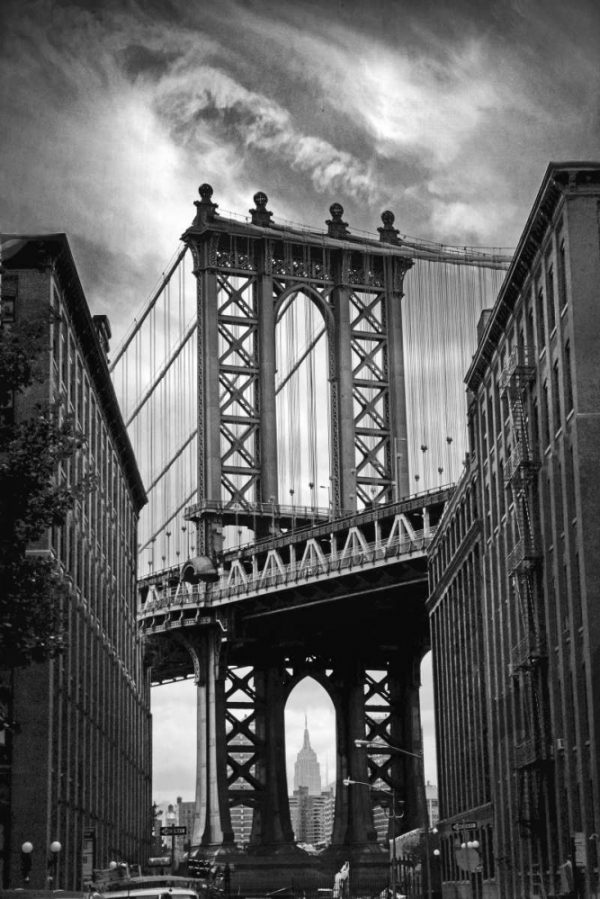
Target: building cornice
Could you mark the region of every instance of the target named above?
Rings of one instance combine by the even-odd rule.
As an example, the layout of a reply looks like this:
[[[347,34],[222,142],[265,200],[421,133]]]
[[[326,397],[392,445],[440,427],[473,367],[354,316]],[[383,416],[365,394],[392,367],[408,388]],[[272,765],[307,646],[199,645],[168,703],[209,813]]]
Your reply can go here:
[[[127,433],[108,367],[108,363],[84,293],[66,233],[36,234],[3,236],[2,241],[8,250],[3,253],[2,261],[4,270],[53,269],[63,291],[65,304],[76,331],[83,350],[87,368],[103,411],[111,436],[127,479],[137,512],[147,503],[147,497],[130,440]]]
[[[526,281],[532,270],[532,266],[543,241],[547,228],[563,198],[576,192],[580,196],[587,186],[595,185],[596,193],[600,184],[600,162],[571,162],[557,163],[551,162],[548,167],[505,278],[465,378],[465,382],[470,390],[476,391],[480,385]]]

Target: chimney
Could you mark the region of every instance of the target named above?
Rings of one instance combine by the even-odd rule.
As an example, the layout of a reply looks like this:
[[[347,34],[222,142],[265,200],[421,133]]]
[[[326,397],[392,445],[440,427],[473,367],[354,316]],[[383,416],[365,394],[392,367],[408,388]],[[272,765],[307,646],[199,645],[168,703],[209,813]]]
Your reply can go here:
[[[109,341],[112,335],[108,317],[105,315],[93,315],[93,321],[99,341],[105,357],[108,357],[109,349]]]

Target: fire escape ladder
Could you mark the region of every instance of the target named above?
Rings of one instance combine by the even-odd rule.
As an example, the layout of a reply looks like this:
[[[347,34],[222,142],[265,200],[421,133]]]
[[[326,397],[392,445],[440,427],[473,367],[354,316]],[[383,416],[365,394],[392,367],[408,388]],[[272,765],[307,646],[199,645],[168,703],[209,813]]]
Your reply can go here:
[[[515,519],[516,543],[507,557],[507,569],[514,586],[521,613],[522,635],[512,648],[510,673],[515,680],[519,680],[530,714],[531,727],[528,736],[514,746],[514,764],[519,776],[521,807],[519,811],[519,823],[532,834],[538,825],[542,807],[547,765],[551,758],[547,733],[543,680],[547,653],[545,635],[540,627],[536,600],[537,582],[535,571],[539,561],[540,553],[530,507],[529,492],[538,468],[537,453],[533,451],[529,433],[529,424],[524,398],[536,375],[535,354],[527,347],[516,347],[510,355],[501,377],[500,388],[508,400],[512,435],[512,452],[505,465],[505,481],[512,493]]]
[[[518,537],[514,547],[507,557],[508,573],[513,575],[530,569],[535,566],[539,554],[535,538],[535,531],[529,509],[527,495],[528,487],[535,475],[537,468],[537,461],[532,452],[529,436],[529,426],[522,395],[535,378],[534,356],[527,347],[516,347],[511,354],[501,377],[501,392],[507,396],[510,412],[513,441],[513,452],[506,462],[505,471],[505,481],[510,486],[513,495]]]

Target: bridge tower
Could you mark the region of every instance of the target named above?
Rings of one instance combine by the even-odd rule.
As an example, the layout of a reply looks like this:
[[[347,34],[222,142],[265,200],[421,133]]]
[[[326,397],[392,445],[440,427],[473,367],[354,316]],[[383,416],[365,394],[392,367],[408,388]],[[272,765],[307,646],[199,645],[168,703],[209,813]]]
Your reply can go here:
[[[265,193],[256,193],[250,222],[220,216],[210,185],[202,184],[195,219],[182,238],[192,255],[197,287],[197,496],[185,515],[196,529],[196,553],[181,569],[149,578],[142,590],[142,626],[154,640],[153,678],[194,675],[197,688],[197,792],[193,846],[221,853],[235,850],[230,808],[248,802],[255,809],[249,853],[277,856],[295,852],[288,802],[284,736],[284,706],[294,685],[311,675],[328,691],[336,711],[338,784],[332,848],[334,863],[378,852],[369,789],[344,789],[343,778],[383,785],[407,801],[402,830],[418,826],[423,812],[413,758],[381,755],[369,758],[355,740],[388,738],[416,754],[422,750],[418,694],[420,662],[429,645],[425,603],[427,579],[423,544],[413,553],[415,533],[427,534],[428,512],[421,501],[408,502],[408,476],[402,317],[403,278],[413,262],[394,225],[393,213],[383,212],[379,240],[351,235],[339,204],[332,204],[326,234],[275,224]],[[330,506],[327,512],[286,508],[278,480],[278,424],[276,406],[276,327],[284,312],[301,294],[321,315],[327,348],[327,383],[318,385],[319,397],[329,394]],[[224,552],[224,528],[246,526],[254,532],[255,548],[244,552]],[[243,581],[250,574],[272,589],[243,599]],[[294,577],[304,573],[304,585],[279,586],[283,554]],[[372,546],[373,572],[346,570],[347,559],[366,558]],[[313,569],[330,573],[337,564],[339,579],[321,584]],[[393,555],[405,540],[412,546],[403,560]],[[172,597],[169,613],[159,591]],[[373,510],[391,508],[384,521]],[[444,497],[434,497],[440,515]]]
[[[278,519],[281,501],[277,475],[277,446],[275,329],[283,309],[301,294],[313,302],[322,315],[326,331],[329,363],[328,384],[318,387],[330,393],[331,503],[335,515],[366,504],[390,501],[408,493],[408,460],[398,449],[407,442],[401,304],[404,274],[412,265],[409,251],[402,247],[391,211],[383,212],[380,242],[352,237],[343,218],[343,208],[335,202],[331,207],[327,235],[275,226],[265,193],[255,193],[250,224],[220,217],[210,184],[201,185],[195,220],[182,238],[193,254],[198,296],[198,495],[193,517],[197,524],[199,554],[215,558],[221,550],[222,527],[244,513],[251,516],[258,537],[272,530],[274,505]]]

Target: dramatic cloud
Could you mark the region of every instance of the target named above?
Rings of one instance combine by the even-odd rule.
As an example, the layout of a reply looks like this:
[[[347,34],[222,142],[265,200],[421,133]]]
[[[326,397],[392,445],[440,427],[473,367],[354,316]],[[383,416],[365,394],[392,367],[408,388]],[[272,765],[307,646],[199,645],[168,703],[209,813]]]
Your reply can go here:
[[[2,199],[2,232],[67,231],[92,311],[109,313],[116,345],[148,297],[192,218],[198,184],[211,182],[220,211],[247,214],[255,190],[266,190],[274,217],[322,227],[332,201],[342,202],[350,229],[376,231],[383,208],[393,208],[400,232],[446,243],[514,246],[549,160],[597,158],[600,134],[600,10],[596,0],[506,0],[488,5],[478,1],[334,0],[224,0],[190,3],[185,0],[5,0],[0,6],[0,195]],[[157,791],[170,799],[193,788],[193,744],[179,739],[183,714],[165,687],[155,691]],[[180,758],[181,780],[171,764],[172,746],[187,746]],[[304,709],[297,708],[290,751],[294,753]],[[424,725],[431,726],[430,700],[424,712]]]

